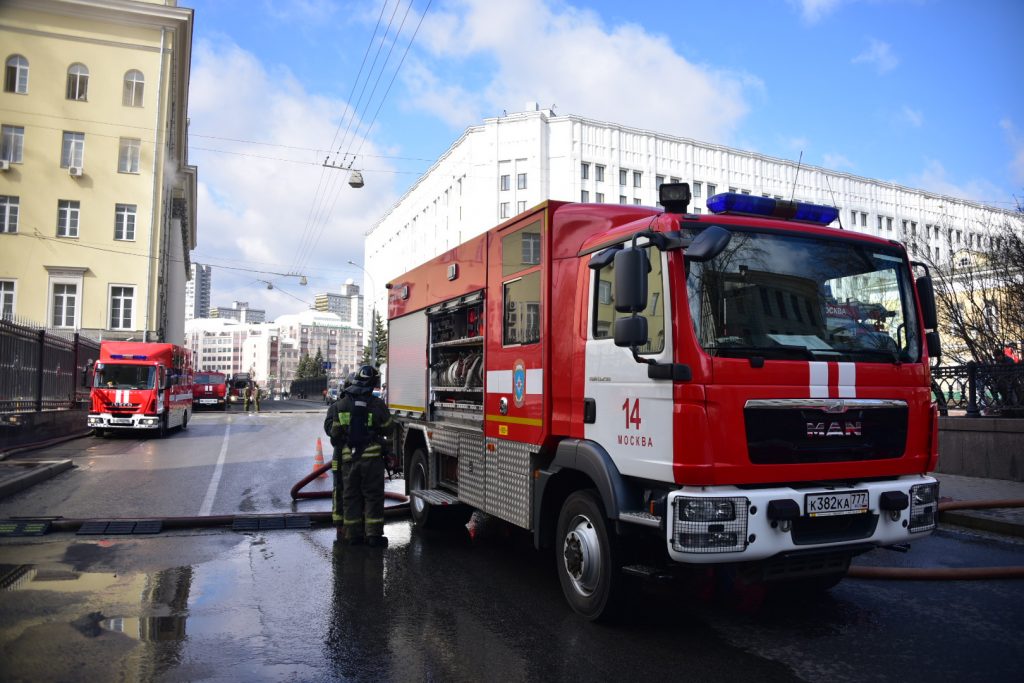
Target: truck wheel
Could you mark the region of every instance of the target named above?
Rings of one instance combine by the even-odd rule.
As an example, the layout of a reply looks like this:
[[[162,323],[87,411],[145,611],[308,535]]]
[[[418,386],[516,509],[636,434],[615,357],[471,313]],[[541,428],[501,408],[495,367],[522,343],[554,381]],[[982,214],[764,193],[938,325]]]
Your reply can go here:
[[[158,438],[165,438],[167,435],[169,430],[168,425],[168,415],[169,414],[165,413],[161,416],[158,431]]]
[[[187,410],[183,414],[181,427],[180,428],[182,432],[187,431],[188,428],[189,414]]]
[[[93,428],[93,435],[100,438],[104,438],[108,436],[108,432],[102,428]]]
[[[572,493],[563,504],[558,520],[556,542],[556,560],[559,579],[566,599],[575,611],[591,621],[613,619],[619,611],[622,590],[614,538],[609,535],[602,504],[596,492],[591,489]]]
[[[413,453],[410,463],[410,470],[408,474],[409,492],[428,489],[427,453],[421,448],[416,448]],[[410,496],[410,514],[415,525],[420,528],[436,528],[440,510],[435,510],[432,505],[417,497]]]

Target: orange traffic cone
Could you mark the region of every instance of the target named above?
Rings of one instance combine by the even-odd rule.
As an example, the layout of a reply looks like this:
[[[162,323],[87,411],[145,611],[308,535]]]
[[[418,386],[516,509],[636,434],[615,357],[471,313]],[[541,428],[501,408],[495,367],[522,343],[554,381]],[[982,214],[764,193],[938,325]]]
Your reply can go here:
[[[325,464],[322,447],[321,438],[318,437],[316,441],[316,452],[314,462],[314,470],[320,468]],[[326,478],[327,476],[326,470],[319,475],[319,478]]]

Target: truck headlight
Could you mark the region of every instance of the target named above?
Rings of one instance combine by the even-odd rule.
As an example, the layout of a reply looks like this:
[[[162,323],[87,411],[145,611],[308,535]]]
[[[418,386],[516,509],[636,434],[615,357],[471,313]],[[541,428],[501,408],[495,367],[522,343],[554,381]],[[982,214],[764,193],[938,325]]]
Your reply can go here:
[[[909,531],[913,533],[933,530],[937,524],[938,483],[914,485],[911,489],[911,501],[910,510]]]
[[[732,499],[696,498],[679,498],[678,513],[680,521],[695,522],[722,521],[733,521],[736,517],[735,508]]]

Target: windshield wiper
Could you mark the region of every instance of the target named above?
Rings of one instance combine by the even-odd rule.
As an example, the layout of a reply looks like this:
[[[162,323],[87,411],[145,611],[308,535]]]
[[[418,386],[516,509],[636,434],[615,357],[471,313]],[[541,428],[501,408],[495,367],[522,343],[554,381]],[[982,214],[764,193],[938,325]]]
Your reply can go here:
[[[768,356],[778,354],[795,356],[812,360],[816,358],[815,352],[811,349],[805,346],[795,345],[780,345],[767,346],[731,345],[705,347],[706,351],[720,355],[735,352],[746,354]]]
[[[841,352],[848,355],[863,354],[874,357],[883,357],[887,360],[897,364],[901,363],[898,353],[896,351],[880,349],[874,349],[863,348],[859,349],[840,349]]]

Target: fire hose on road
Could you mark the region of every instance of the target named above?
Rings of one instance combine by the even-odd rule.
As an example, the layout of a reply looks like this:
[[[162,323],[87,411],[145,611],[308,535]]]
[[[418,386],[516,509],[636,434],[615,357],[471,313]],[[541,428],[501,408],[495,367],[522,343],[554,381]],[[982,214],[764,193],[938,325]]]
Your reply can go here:
[[[994,579],[1024,579],[1024,566],[951,568],[915,568],[856,566],[849,569],[847,576],[853,578],[887,580],[971,580]],[[1024,500],[992,500],[988,501],[941,501],[938,506],[938,513],[949,511],[1008,508],[1024,508]]]

